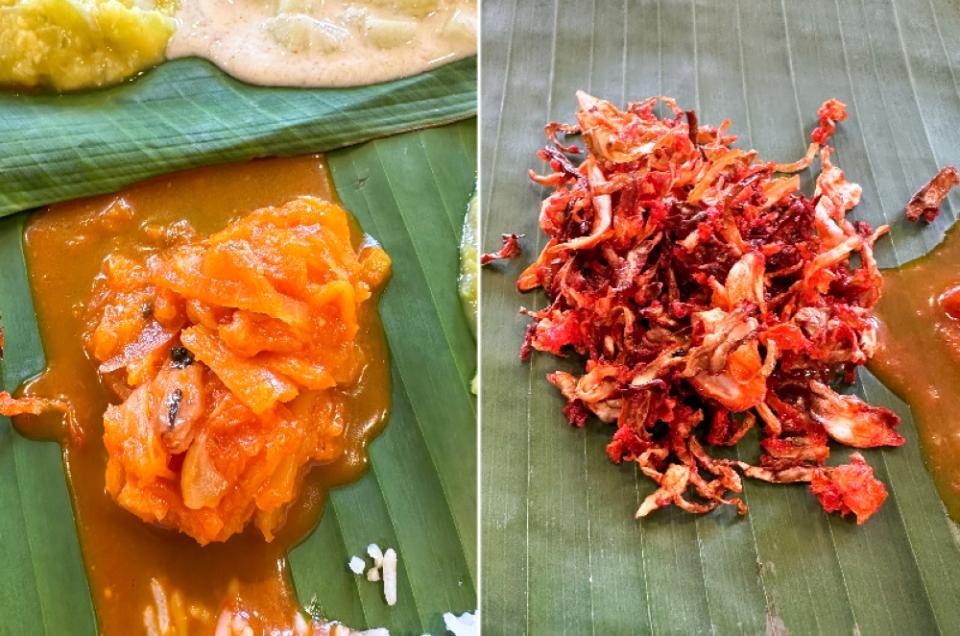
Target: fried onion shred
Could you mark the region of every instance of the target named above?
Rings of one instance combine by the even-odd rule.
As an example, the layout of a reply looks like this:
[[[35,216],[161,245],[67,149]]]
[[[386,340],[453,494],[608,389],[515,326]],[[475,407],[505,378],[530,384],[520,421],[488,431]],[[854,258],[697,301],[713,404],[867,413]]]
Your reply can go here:
[[[824,103],[805,158],[787,165],[760,160],[756,152],[735,148],[726,122],[717,127],[701,125],[670,98],[655,97],[620,108],[580,91],[576,125],[552,123],[545,127],[550,144],[537,153],[549,166],[549,175],[531,175],[533,182],[553,189],[540,207],[539,226],[549,239],[543,251],[516,281],[520,292],[543,288],[550,304],[539,310],[522,309],[531,320],[520,354],[525,360],[533,350],[561,356],[572,350],[586,359],[582,375],[557,371],[546,376],[568,401],[563,412],[572,425],[583,426],[592,415],[617,427],[606,450],[612,462],[633,461],[657,486],[636,512],[640,518],[670,504],[698,514],[729,504],[745,515],[740,475],[773,483],[809,482],[826,511],[853,512],[861,524],[882,505],[886,491],[859,454],[849,466],[826,468],[830,440],[859,448],[903,445],[896,414],[830,388],[851,381],[877,348],[877,329],[871,310],[881,295],[882,278],[873,255],[873,245],[887,230],[848,220],[846,214],[860,202],[861,189],[831,163],[828,141],[847,114],[844,104],[833,98]],[[754,428],[760,431],[762,452],[757,464],[711,457],[700,443],[732,447]],[[806,169],[819,156],[821,168],[812,200],[799,191],[799,177],[778,175]],[[557,137],[582,133],[585,152]],[[654,111],[661,101],[673,114],[662,119]]]
[[[484,266],[497,260],[508,260],[519,256],[522,252],[522,247],[518,241],[524,235],[510,234],[502,234],[502,245],[501,249],[495,252],[483,253],[480,257],[480,265]]]
[[[885,485],[874,477],[873,470],[859,453],[851,453],[850,463],[834,467],[825,467],[816,469],[813,474],[810,489],[826,511],[831,512],[840,512],[841,515],[854,514],[858,525],[862,525],[882,504],[887,497],[887,491]]]

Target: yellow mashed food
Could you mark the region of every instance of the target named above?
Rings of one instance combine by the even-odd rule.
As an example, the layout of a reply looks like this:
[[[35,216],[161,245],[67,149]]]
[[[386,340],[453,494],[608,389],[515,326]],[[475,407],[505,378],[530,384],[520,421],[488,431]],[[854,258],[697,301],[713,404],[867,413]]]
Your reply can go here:
[[[118,82],[162,61],[167,43],[175,28],[174,20],[169,16],[172,2],[136,2],[132,0],[0,0],[0,86],[52,87],[61,91],[100,86]]]

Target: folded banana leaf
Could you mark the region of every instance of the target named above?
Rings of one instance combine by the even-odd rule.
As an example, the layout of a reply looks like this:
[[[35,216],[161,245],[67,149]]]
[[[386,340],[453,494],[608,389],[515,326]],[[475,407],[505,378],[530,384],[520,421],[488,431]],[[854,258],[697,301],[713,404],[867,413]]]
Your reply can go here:
[[[465,612],[476,608],[476,405],[468,387],[476,366],[476,346],[457,294],[459,229],[475,180],[476,124],[471,120],[368,142],[329,154],[334,182],[345,206],[355,214],[365,231],[380,241],[393,258],[393,277],[379,304],[391,352],[393,392],[391,417],[383,433],[371,445],[369,471],[358,481],[333,492],[317,529],[289,555],[292,574],[301,603],[324,616],[358,628],[384,626],[400,634],[443,633],[443,611]],[[0,417],[0,534],[4,567],[0,569],[0,604],[4,634],[91,634],[98,633],[57,445],[20,438]],[[26,213],[0,219],[0,309],[7,338],[6,357],[1,368],[3,388],[10,390],[45,366],[20,244]],[[328,139],[350,140],[328,124],[312,120],[304,109],[302,129],[278,127],[249,142],[244,131],[233,131],[237,139],[217,142],[222,150],[199,152],[188,159],[191,164],[225,159],[223,152],[261,155],[324,147]],[[396,548],[399,555],[398,605],[386,606],[381,587],[351,573],[345,565],[352,555],[363,555],[369,542]],[[97,162],[118,168],[127,152],[150,154],[132,133],[116,153],[104,141],[84,169],[98,175]],[[382,135],[408,110],[397,96],[381,96],[386,125],[376,129]],[[79,184],[53,194],[41,184],[32,190],[22,185],[18,201],[40,202],[46,197],[74,196]],[[350,126],[356,135],[365,135],[363,110],[335,115],[341,126]],[[52,163],[45,168],[51,180],[68,164]],[[96,187],[113,187],[121,181],[107,179]],[[159,163],[169,167],[179,160],[171,155]],[[260,119],[248,113],[250,131]],[[152,160],[142,169],[154,171]]]
[[[380,84],[346,88],[312,89],[257,87],[230,78],[208,62],[197,59],[176,60],[161,65],[133,81],[104,90],[64,95],[22,95],[0,91],[0,216],[52,202],[114,191],[122,186],[153,176],[191,167],[260,157],[332,150],[379,137],[468,118],[476,112],[476,58],[469,58],[414,76]]]
[[[700,121],[717,124],[728,117],[741,147],[757,148],[765,158],[788,162],[802,156],[820,104],[831,96],[847,103],[851,119],[839,125],[834,160],[865,192],[852,217],[891,225],[891,235],[876,245],[881,267],[891,267],[927,253],[955,220],[960,199],[954,194],[933,226],[917,227],[902,220],[905,201],[944,164],[960,162],[960,51],[952,40],[960,27],[960,8],[943,0],[694,2],[643,0],[594,4],[558,0],[484,4],[482,98],[483,248],[496,249],[501,232],[526,233],[524,258],[485,272],[482,281],[482,542],[483,618],[485,633],[735,634],[952,633],[960,623],[960,550],[956,525],[947,518],[922,459],[920,443],[908,408],[866,372],[858,389],[872,403],[890,407],[902,416],[906,446],[864,453],[891,493],[882,510],[864,526],[823,512],[806,488],[745,483],[749,515],[739,519],[731,509],[696,517],[675,509],[660,510],[638,524],[632,514],[653,487],[629,465],[612,466],[603,451],[612,431],[598,423],[572,430],[560,413],[564,401],[543,377],[549,370],[576,368],[576,363],[538,354],[525,364],[516,357],[527,321],[516,313],[519,305],[543,307],[543,295],[521,296],[513,288],[518,272],[544,244],[536,222],[542,191],[526,179],[527,169],[545,170],[533,153],[544,143],[542,127],[549,120],[571,121],[576,107],[574,92],[580,88],[619,104],[662,93],[676,98],[684,108],[696,109]],[[757,440],[738,450],[746,460],[758,456]],[[813,192],[809,173],[804,188]]]

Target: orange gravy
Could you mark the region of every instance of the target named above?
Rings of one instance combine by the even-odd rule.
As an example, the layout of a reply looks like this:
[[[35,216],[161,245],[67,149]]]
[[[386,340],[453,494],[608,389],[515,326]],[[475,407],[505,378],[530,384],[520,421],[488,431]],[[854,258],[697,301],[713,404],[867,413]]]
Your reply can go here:
[[[260,207],[278,205],[302,194],[337,201],[325,163],[320,155],[297,158],[272,159],[194,170],[156,179],[126,189],[117,194],[52,206],[32,216],[26,231],[26,254],[33,294],[48,366],[45,372],[26,386],[25,393],[44,396],[63,395],[75,406],[86,440],[81,446],[70,442],[57,418],[19,418],[18,427],[25,435],[60,439],[77,524],[100,631],[106,635],[144,633],[144,609],[154,603],[150,580],[156,578],[170,594],[178,592],[191,615],[190,633],[211,633],[225,601],[236,596],[262,627],[290,628],[299,606],[288,570],[286,552],[315,528],[329,488],[355,479],[365,470],[367,443],[380,431],[389,411],[389,369],[387,348],[374,301],[363,306],[359,339],[368,363],[357,384],[337,394],[349,406],[343,458],[313,469],[274,542],[267,544],[254,527],[226,542],[201,547],[187,536],[146,524],[118,506],[105,491],[104,477],[106,453],[102,443],[102,415],[110,398],[98,379],[95,363],[88,359],[83,348],[84,310],[103,257],[116,250],[148,249],[143,228],[149,224],[167,224],[185,219],[203,235],[221,229],[231,220]],[[118,219],[104,213],[120,198],[134,211],[133,219]],[[358,245],[363,235],[355,224],[354,239]]]
[[[956,226],[946,234],[943,242],[930,253],[895,270],[885,271],[883,295],[876,309],[881,322],[879,348],[869,367],[884,384],[909,404],[918,428],[928,467],[932,473],[940,495],[953,519],[960,520],[960,413],[956,407],[960,402],[960,294],[960,234]]]

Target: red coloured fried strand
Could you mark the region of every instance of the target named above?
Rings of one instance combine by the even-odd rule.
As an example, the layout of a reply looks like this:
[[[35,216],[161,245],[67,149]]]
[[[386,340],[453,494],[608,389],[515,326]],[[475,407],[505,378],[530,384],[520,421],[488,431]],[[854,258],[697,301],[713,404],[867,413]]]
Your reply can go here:
[[[888,494],[885,485],[875,477],[872,469],[859,453],[852,453],[850,457],[851,462],[840,466],[818,468],[813,474],[809,488],[827,512],[840,512],[841,515],[854,514],[858,525],[865,523],[881,506]]]
[[[899,417],[887,409],[868,405],[855,396],[838,394],[824,384],[814,381],[810,388],[814,395],[811,404],[811,415],[818,422],[822,424],[831,438],[846,445],[858,448],[866,448],[884,446],[902,446],[906,441],[894,428],[899,422]]]
[[[836,122],[843,121],[847,119],[846,105],[838,100],[831,98],[825,102],[818,111],[819,122],[819,126],[812,131],[811,138],[813,142],[823,145],[832,137],[836,130]]]
[[[518,240],[524,235],[510,234],[502,234],[502,246],[500,250],[496,252],[484,253],[480,256],[480,262],[481,266],[486,265],[496,260],[505,260],[514,258],[522,253],[522,248]]]
[[[549,164],[550,174],[530,178],[553,191],[540,206],[539,225],[549,239],[539,256],[517,279],[520,292],[542,288],[550,302],[542,310],[521,310],[531,319],[520,355],[525,360],[533,350],[563,356],[572,350],[586,359],[582,374],[557,371],[546,377],[568,401],[563,413],[572,426],[583,427],[591,417],[617,425],[606,452],[613,463],[632,461],[658,486],[637,511],[638,518],[670,504],[698,514],[729,504],[743,514],[741,475],[774,483],[829,482],[845,499],[844,471],[824,468],[831,440],[859,447],[903,445],[895,413],[834,392],[830,384],[851,379],[877,348],[877,333],[871,310],[881,295],[882,279],[873,255],[873,243],[887,231],[845,218],[860,199],[861,189],[832,164],[826,142],[846,115],[843,103],[829,99],[820,110],[820,122],[805,158],[788,165],[759,160],[756,152],[732,147],[735,137],[726,133],[728,121],[717,127],[704,125],[669,98],[652,98],[621,109],[581,92],[576,125],[547,124],[548,145],[537,154]],[[697,438],[715,446],[734,446],[755,428],[761,436],[761,456],[756,464],[710,457]],[[819,155],[821,166],[813,199],[799,192],[799,177],[776,175],[806,168]],[[585,153],[557,136],[582,133]],[[673,115],[662,119],[654,112],[658,100],[667,104]],[[847,507],[862,514],[867,508],[855,502]]]
[[[809,167],[813,162],[822,145],[826,144],[836,131],[836,122],[845,120],[847,116],[845,103],[832,98],[825,102],[818,111],[819,124],[811,134],[811,142],[803,158],[787,164],[775,164],[775,172],[784,173],[793,173],[801,171]]]
[[[922,218],[928,223],[933,222],[939,214],[941,204],[951,189],[960,184],[960,174],[955,166],[949,165],[940,170],[937,174],[913,195],[906,208],[906,216],[908,220],[915,222]]]

